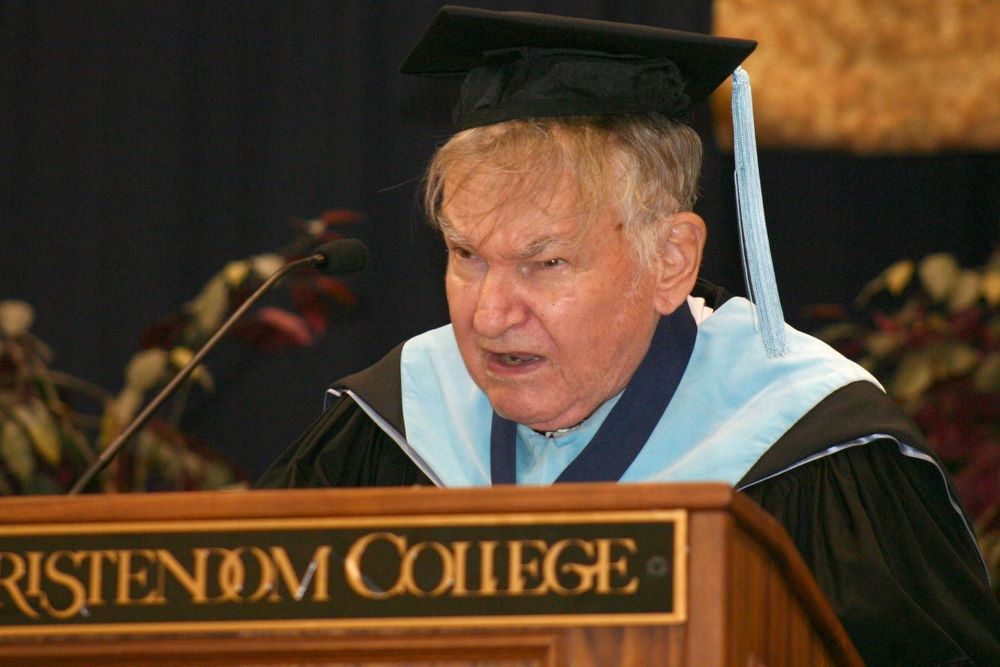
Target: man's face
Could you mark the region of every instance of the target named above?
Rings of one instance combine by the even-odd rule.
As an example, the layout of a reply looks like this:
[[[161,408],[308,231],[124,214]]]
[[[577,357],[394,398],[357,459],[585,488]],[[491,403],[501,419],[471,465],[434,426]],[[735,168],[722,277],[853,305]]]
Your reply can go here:
[[[541,431],[573,426],[589,416],[598,406],[624,388],[647,351],[659,315],[654,306],[654,271],[640,275],[617,214],[611,208],[602,211],[587,227],[588,213],[578,210],[578,187],[566,176],[541,192],[526,196],[510,186],[509,179],[480,174],[471,178],[446,180],[442,212],[444,235],[449,251],[446,285],[450,314],[459,348],[472,378],[502,416]]]

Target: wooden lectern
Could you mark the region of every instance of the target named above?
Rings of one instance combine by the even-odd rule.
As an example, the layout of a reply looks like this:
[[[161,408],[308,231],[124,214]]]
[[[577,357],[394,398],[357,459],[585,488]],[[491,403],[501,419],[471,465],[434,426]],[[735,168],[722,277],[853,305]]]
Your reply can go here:
[[[588,484],[540,488],[297,490],[0,499],[0,665],[540,665],[565,667],[623,665],[861,665],[861,660],[783,529],[751,501],[721,484],[622,485]]]

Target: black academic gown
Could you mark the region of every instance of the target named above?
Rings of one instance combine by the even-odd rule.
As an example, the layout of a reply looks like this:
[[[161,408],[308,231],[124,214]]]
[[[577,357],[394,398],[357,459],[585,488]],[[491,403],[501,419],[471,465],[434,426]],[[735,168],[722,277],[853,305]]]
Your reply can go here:
[[[939,464],[903,455],[894,440],[884,439],[823,455],[830,447],[875,433],[890,434],[937,461],[917,430],[899,407],[871,384],[859,381],[834,392],[792,427],[735,486],[756,501],[785,527],[868,665],[1000,665],[1000,609],[989,588],[982,561],[963,516],[952,506],[950,486]],[[259,487],[336,487],[428,485],[432,483],[398,446],[346,394],[331,405],[261,478]],[[400,346],[376,365],[336,384],[354,390],[405,436],[400,393]]]

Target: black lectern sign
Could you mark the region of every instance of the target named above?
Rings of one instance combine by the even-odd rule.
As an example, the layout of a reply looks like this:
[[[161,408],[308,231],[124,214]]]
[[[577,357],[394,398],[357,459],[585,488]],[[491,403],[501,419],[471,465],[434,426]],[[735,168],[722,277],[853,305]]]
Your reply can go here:
[[[511,625],[678,623],[685,619],[685,563],[687,516],[683,509],[657,512],[482,514],[323,519],[223,520],[145,524],[117,523],[0,527],[0,636],[180,630],[195,623],[200,630],[294,626],[436,626],[484,624]]]

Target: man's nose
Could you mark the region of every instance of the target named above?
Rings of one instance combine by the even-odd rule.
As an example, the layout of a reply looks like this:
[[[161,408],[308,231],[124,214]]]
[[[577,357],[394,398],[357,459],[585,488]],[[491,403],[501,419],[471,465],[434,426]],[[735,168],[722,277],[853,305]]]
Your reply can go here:
[[[507,275],[495,270],[489,270],[480,284],[473,321],[473,327],[478,335],[489,338],[498,337],[510,329],[525,321],[527,314],[527,308],[515,276]]]

